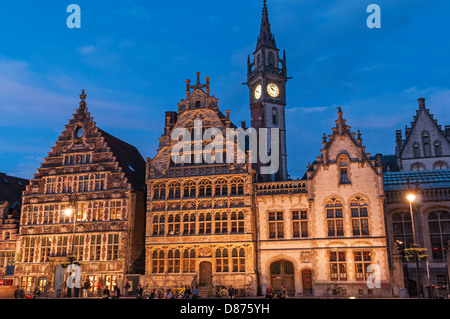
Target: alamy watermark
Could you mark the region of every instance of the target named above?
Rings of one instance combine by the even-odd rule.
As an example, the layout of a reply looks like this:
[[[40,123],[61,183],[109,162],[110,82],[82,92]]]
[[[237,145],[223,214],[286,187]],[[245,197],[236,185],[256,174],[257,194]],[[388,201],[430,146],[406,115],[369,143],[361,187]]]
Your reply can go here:
[[[241,128],[226,128],[222,130],[218,128],[210,127],[204,128],[201,120],[195,120],[193,129],[181,128],[175,128],[171,134],[171,139],[175,144],[171,151],[171,159],[174,164],[219,164],[223,163],[234,164],[243,164],[247,162],[246,157],[247,153],[249,163],[262,163],[260,174],[274,174],[279,170],[280,162],[280,132],[279,128],[262,128],[258,129],[250,128],[245,129]],[[211,141],[205,145],[204,141]]]

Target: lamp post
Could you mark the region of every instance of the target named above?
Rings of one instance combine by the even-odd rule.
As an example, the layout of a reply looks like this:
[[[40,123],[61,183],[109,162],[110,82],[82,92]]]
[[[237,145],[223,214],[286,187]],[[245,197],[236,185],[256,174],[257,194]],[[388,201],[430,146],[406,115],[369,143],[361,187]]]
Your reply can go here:
[[[416,244],[417,244],[417,240],[415,231],[414,218],[413,213],[412,204],[414,201],[416,197],[414,194],[411,193],[406,196],[407,200],[408,199],[410,206],[410,212],[412,224],[413,238],[413,243]]]
[[[406,196],[410,204],[410,210],[412,226],[413,236],[413,244],[411,244],[409,248],[406,249],[407,254],[410,255],[406,258],[411,258],[416,261],[417,279],[417,297],[420,298],[421,284],[420,272],[419,263],[419,259],[422,260],[426,259],[426,255],[424,255],[425,249],[421,249],[417,241],[414,222],[414,218],[413,213],[412,204],[417,197],[411,193]]]
[[[69,199],[69,207],[65,209],[65,215],[68,216],[73,215],[73,226],[72,241],[70,254],[68,258],[70,262],[71,266],[71,270],[73,269],[72,267],[74,259],[74,249],[75,231],[77,215],[77,197],[75,193],[71,193]],[[69,288],[68,286],[68,290],[72,288]]]

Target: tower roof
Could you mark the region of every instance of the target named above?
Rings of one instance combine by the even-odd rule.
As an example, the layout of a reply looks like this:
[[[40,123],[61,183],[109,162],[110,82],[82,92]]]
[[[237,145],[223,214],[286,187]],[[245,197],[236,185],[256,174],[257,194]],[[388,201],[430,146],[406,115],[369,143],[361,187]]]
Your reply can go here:
[[[263,3],[262,19],[261,24],[260,33],[257,41],[256,50],[257,50],[263,47],[267,47],[277,49],[275,38],[271,31],[268,15],[267,2],[268,1],[264,0]]]

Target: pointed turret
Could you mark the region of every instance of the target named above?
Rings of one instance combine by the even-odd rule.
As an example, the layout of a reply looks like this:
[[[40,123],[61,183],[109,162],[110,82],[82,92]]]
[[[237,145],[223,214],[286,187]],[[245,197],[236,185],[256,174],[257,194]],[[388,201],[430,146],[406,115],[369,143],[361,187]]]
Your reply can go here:
[[[261,25],[260,34],[257,41],[256,50],[260,49],[261,47],[265,47],[277,49],[275,38],[271,31],[268,16],[268,12],[266,0],[264,0],[263,3],[263,8]]]

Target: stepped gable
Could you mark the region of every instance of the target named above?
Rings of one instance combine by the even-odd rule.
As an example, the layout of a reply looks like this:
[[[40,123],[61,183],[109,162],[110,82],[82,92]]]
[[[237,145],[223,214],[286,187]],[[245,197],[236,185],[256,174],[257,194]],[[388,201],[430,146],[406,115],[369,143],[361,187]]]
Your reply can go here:
[[[363,144],[360,131],[356,133],[351,131],[351,126],[346,125],[346,121],[343,117],[342,109],[338,107],[336,126],[332,128],[332,133],[327,136],[324,132],[322,144],[321,154],[312,164],[308,164],[307,169],[307,175],[308,179],[313,177],[319,166],[326,165],[337,162],[337,158],[342,154],[347,155],[352,162],[356,161],[369,164],[377,174],[382,174],[382,159],[381,154],[373,158],[370,153],[367,153]]]
[[[88,111],[85,100],[86,96],[85,91],[82,90],[79,105],[72,117],[44,160],[27,189],[27,193],[44,193],[44,184],[37,181],[43,177],[53,175],[109,171],[117,177],[122,174],[128,180],[120,182],[129,183],[129,186],[123,185],[119,188],[129,188],[144,192],[145,186],[145,161],[137,149],[133,146],[117,138],[97,127],[92,117]]]

